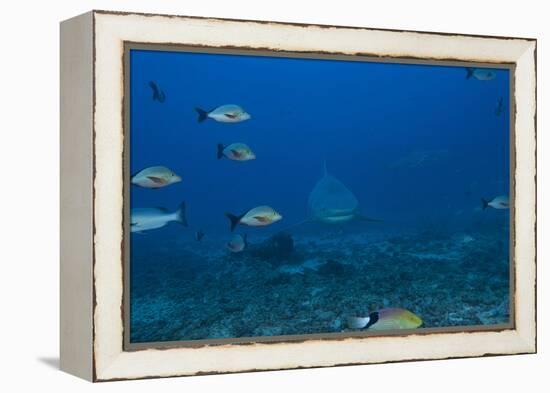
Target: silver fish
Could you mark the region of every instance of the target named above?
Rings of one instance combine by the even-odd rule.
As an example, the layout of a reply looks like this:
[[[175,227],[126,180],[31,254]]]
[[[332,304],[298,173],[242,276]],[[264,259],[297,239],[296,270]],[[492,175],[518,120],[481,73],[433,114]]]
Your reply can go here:
[[[141,232],[161,228],[171,222],[178,222],[187,228],[188,224],[186,217],[186,207],[185,202],[182,202],[176,211],[171,212],[164,208],[135,208],[131,209],[131,232]]]
[[[488,81],[493,79],[497,76],[495,70],[491,69],[483,68],[474,68],[468,67],[470,68],[466,68],[467,72],[466,79],[471,79],[469,78],[473,77],[478,80],[483,81]]]
[[[247,236],[246,234],[242,235],[237,234],[232,237],[232,238],[226,245],[226,246],[231,252],[236,253],[242,252],[243,250],[247,248],[248,244],[247,240]]]
[[[282,215],[275,211],[272,207],[268,206],[259,206],[248,211],[238,216],[230,213],[226,213],[226,215],[230,221],[230,228],[232,232],[238,224],[257,227],[258,226],[266,226],[274,223],[282,219]]]
[[[172,184],[179,182],[183,179],[169,168],[162,166],[152,166],[144,169],[132,176],[131,183],[138,186],[146,188],[160,188]]]
[[[195,108],[198,114],[198,123],[205,121],[208,117],[216,121],[226,123],[236,123],[244,121],[249,119],[252,117],[244,109],[237,105],[231,104],[227,104],[218,107],[210,111],[206,111],[200,108]]]
[[[217,158],[220,159],[225,156],[227,158],[231,160],[239,161],[243,161],[254,160],[256,157],[254,152],[246,144],[240,143],[234,143],[227,146],[220,144],[217,145]]]
[[[509,209],[509,197],[506,195],[502,195],[494,198],[490,201],[488,201],[483,198],[481,199],[482,203],[482,209],[484,210],[488,207],[492,207],[492,208],[501,210],[504,209]]]

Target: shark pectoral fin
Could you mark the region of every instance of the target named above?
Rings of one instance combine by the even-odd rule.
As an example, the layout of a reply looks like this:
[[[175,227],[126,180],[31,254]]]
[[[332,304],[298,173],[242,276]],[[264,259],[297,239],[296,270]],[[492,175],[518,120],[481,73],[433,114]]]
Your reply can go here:
[[[356,218],[361,221],[370,222],[383,222],[383,220],[372,218],[365,216],[361,215],[357,215]]]
[[[301,225],[315,221],[309,218],[307,219],[306,219],[290,225],[282,229],[283,232]]]

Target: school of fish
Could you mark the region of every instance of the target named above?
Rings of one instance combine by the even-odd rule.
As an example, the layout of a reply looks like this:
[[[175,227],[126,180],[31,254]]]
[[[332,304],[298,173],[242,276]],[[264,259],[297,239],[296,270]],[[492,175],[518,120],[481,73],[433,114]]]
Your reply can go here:
[[[325,164],[325,175],[317,184],[310,194],[308,204],[310,211],[310,218],[302,222],[311,221],[338,224],[352,220],[379,221],[362,216],[359,212],[359,204],[355,196],[339,180],[328,174]],[[347,321],[348,329],[388,330],[413,329],[422,326],[422,319],[409,310],[398,308],[386,308],[371,313],[365,316],[348,316]],[[183,201],[176,210],[172,211],[162,207],[132,208],[130,216],[131,233],[143,233],[147,231],[162,228],[172,222],[178,223],[187,228],[186,205]],[[282,220],[283,216],[270,206],[260,204],[239,214],[225,213],[232,233],[238,225],[252,227],[265,227]],[[160,165],[145,168],[131,176],[130,181],[135,186],[148,189],[158,189],[182,182],[182,177],[170,168]],[[235,104],[224,104],[209,110],[195,107],[198,123],[202,123],[209,119],[221,123],[234,124],[246,121],[253,117],[240,106]],[[220,142],[217,146],[217,159],[225,158],[232,161],[243,162],[256,160],[256,153],[246,144],[239,141],[225,145]],[[247,234],[234,234],[224,246],[232,253],[241,253],[248,247]],[[466,79],[475,79],[481,81],[490,81],[496,77],[496,71],[488,68],[470,68],[466,69]],[[501,195],[488,200],[481,198],[483,211],[489,207],[499,210],[510,209],[509,196]],[[166,101],[166,95],[156,82],[150,80],[149,85],[152,90],[152,100],[162,104]],[[495,111],[495,116],[500,116],[504,109],[502,96],[498,101]],[[205,234],[200,228],[195,234],[196,241],[201,242]],[[414,156],[413,159],[422,160],[420,165],[426,161],[424,156]],[[397,168],[401,163],[392,165]]]

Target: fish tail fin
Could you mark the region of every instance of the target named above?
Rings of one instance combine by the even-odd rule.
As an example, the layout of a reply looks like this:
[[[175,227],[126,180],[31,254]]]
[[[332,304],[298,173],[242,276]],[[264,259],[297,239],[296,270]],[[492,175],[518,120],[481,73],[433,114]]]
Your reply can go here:
[[[485,210],[488,206],[489,202],[483,198],[481,198],[482,208],[482,210]]]
[[[226,147],[222,144],[220,143],[218,144],[217,145],[217,159],[221,159],[223,156],[223,151],[225,148]]]
[[[153,101],[156,100],[158,100],[158,89],[155,82],[151,81],[150,80],[149,85],[153,91],[153,95],[152,97]]]
[[[138,172],[130,173],[130,179],[132,180],[136,177],[139,172],[140,171],[136,171]]]
[[[198,122],[200,123],[206,120],[208,116],[208,112],[202,109],[197,107],[195,109],[198,114]]]
[[[239,216],[226,212],[225,214],[226,216],[230,221],[230,231],[233,232],[235,228],[240,221],[244,215],[245,214],[243,214]]]
[[[186,216],[186,203],[182,201],[177,211],[176,212],[176,221],[182,224],[183,226],[188,227],[188,222]]]
[[[249,247],[248,246],[248,241],[247,236],[249,235],[245,234],[244,234],[242,235],[243,239],[245,248]]]
[[[466,69],[467,72],[466,79],[470,79],[473,75],[474,72],[474,68],[468,67]]]
[[[286,227],[281,230],[282,232],[286,231],[290,229],[294,229],[294,228],[302,225],[308,223],[312,222],[312,219],[308,218],[290,225]]]

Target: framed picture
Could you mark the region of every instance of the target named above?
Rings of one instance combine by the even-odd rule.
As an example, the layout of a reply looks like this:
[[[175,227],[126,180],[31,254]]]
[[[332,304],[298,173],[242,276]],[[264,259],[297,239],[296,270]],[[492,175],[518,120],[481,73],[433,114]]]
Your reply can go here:
[[[451,34],[94,11],[61,23],[61,369],[89,380],[98,381],[497,355],[536,352],[536,40]]]

